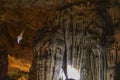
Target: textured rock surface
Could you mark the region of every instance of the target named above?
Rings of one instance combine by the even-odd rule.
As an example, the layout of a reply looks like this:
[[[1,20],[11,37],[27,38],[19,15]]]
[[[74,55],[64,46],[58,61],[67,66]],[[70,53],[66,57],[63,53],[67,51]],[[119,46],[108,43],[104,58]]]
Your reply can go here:
[[[45,17],[49,17],[49,20],[51,15],[52,17],[52,14],[48,15],[47,16],[45,12],[43,12],[45,11],[40,9],[36,7],[34,8],[26,8],[22,9],[14,8],[9,8],[11,9],[4,8],[4,10],[1,10],[1,8],[0,8],[1,12],[0,10],[0,44],[3,46],[4,45],[7,47],[9,55],[16,60],[12,61],[11,57],[9,60],[10,60],[9,67],[9,73],[11,74],[7,74],[11,77],[11,75],[18,77],[22,75],[18,72],[18,73],[13,74],[16,70],[17,73],[16,69],[17,68],[20,72],[24,72],[24,70],[19,67],[25,66],[25,67],[27,66],[23,65],[27,63],[25,63],[21,61],[25,61],[29,62],[27,64],[29,63],[29,65],[31,65],[33,57],[32,52],[32,47],[31,47],[33,35],[34,35],[35,31],[37,31],[37,29],[42,28],[43,24],[45,24],[47,20],[48,19],[44,18]],[[23,38],[20,43],[19,45],[17,42],[17,36],[23,31],[24,31]],[[29,67],[27,67],[27,68],[29,72]],[[28,22],[28,24],[25,23]],[[42,17],[43,15],[44,17]],[[16,78],[14,79],[16,80]],[[39,26],[36,26],[37,25]],[[22,65],[19,65],[20,64]]]
[[[5,47],[1,46],[0,47],[0,80],[4,80],[7,79],[8,65],[8,53]]]
[[[72,22],[66,15],[68,14],[68,16],[72,15],[77,16],[75,13],[79,14],[78,17],[80,19],[74,21],[76,22],[69,25],[80,23],[76,25],[80,25],[80,29],[77,29],[79,33],[76,34],[81,34],[85,26],[89,26],[87,28],[87,36],[92,35],[92,39],[88,38],[89,39],[93,41],[92,45],[96,44],[98,42],[101,42],[99,50],[104,50],[105,55],[101,57],[108,57],[103,61],[107,61],[106,65],[107,69],[106,68],[107,74],[107,79],[110,80],[110,78],[112,78],[114,70],[114,66],[120,61],[120,48],[119,50],[120,44],[120,14],[119,16],[120,10],[120,1],[118,0],[67,0],[43,0],[0,0],[0,44],[7,46],[8,51],[12,57],[29,61],[30,64],[32,61],[32,49],[31,44],[32,46],[32,38],[35,32],[39,29],[43,27],[47,24],[50,27],[55,26],[59,27],[61,25],[54,25],[51,23],[57,24],[61,21],[62,21],[66,23],[65,25],[61,22],[60,23],[66,27],[68,22],[70,21]],[[74,45],[70,48],[70,53],[68,56],[69,58],[68,63],[77,69],[79,69],[79,66],[73,66],[81,64],[78,62],[82,59],[80,57],[76,58],[81,55],[80,53],[77,57],[76,54],[78,53],[76,49],[79,47],[75,48],[74,47],[75,44],[78,44],[79,40],[78,39],[73,41],[72,36],[69,36],[70,39],[68,40],[70,45]],[[92,56],[91,61],[97,61],[90,64],[95,64],[97,65],[91,65],[93,69],[89,69],[94,73],[93,75],[95,79],[96,80],[98,79],[98,73],[96,72],[98,68],[94,68],[99,64],[96,64],[99,60],[98,59],[98,55],[94,54],[92,53],[94,52],[90,52],[90,55],[86,57]],[[19,45],[17,42],[17,36],[23,31],[24,31],[23,38]],[[73,30],[77,28],[75,26],[74,29],[69,29],[74,31],[69,31],[70,35],[75,32],[78,32]],[[58,20],[57,16],[55,17],[56,13],[59,18],[61,14],[61,20],[59,20]],[[40,32],[40,36],[38,35],[41,40],[41,37],[44,32]],[[118,73],[117,72],[118,69],[116,65],[116,71],[114,72]],[[92,48],[90,49],[86,49],[89,50],[85,53],[88,53]],[[99,52],[96,52],[97,48],[95,48],[95,54]],[[116,79],[120,77],[116,74]],[[99,41],[95,40],[97,35],[98,40]],[[87,60],[87,61],[86,66],[90,61]],[[64,64],[63,66],[64,70],[66,70]],[[65,20],[63,20],[64,16],[68,18],[65,18]],[[78,37],[76,38],[81,38],[81,35]],[[77,40],[77,43],[73,42]],[[36,64],[35,60],[34,58],[34,63]],[[70,7],[73,11],[71,12]],[[38,43],[43,43],[38,41]],[[60,10],[62,11],[60,13],[59,10]],[[112,33],[114,34],[112,36],[111,32]],[[88,46],[86,47],[90,47],[92,46]],[[64,58],[64,62],[66,62],[65,60]],[[86,41],[90,42],[89,40]],[[103,2],[103,3],[100,2],[104,1]],[[71,53],[75,52],[74,53],[74,54]],[[45,37],[44,35],[43,38]],[[36,55],[35,53],[34,56]],[[77,61],[75,60],[78,59]]]
[[[34,58],[32,66],[30,72],[29,80],[34,80],[32,79],[37,80],[58,80],[59,78],[60,71],[62,67],[63,58],[64,52],[64,43],[62,34],[61,34],[58,32],[55,31],[59,29],[52,29],[54,28],[49,29],[48,27],[43,27],[45,28],[37,32],[34,38],[33,44],[34,48]]]
[[[114,76],[114,69],[116,68],[111,68],[115,66],[115,65],[118,61],[117,57],[118,53],[114,53],[118,50],[113,49],[113,53],[111,49],[115,42],[113,35],[114,35],[114,29],[116,25],[112,22],[116,19],[114,18],[112,19],[111,15],[112,13],[108,11],[112,8],[108,8],[108,5],[104,1],[100,3],[102,4],[95,3],[93,4],[83,3],[85,4],[73,4],[62,6],[56,13],[53,24],[53,28],[51,28],[55,33],[56,34],[59,32],[61,34],[60,39],[64,38],[63,39],[65,47],[63,48],[65,49],[63,59],[63,65],[62,67],[65,73],[67,79],[68,77],[68,71],[67,66],[69,66],[69,65],[74,68],[77,69],[80,74],[80,80],[112,80]],[[44,35],[43,37],[43,34],[50,34],[48,30],[44,31],[44,29],[40,31],[38,31],[39,33],[38,35],[36,32],[35,37],[35,41],[32,43],[37,45],[34,46],[34,49],[36,49],[36,47],[42,49],[37,51],[33,53],[36,54],[43,53],[45,54],[49,52],[40,51],[45,47],[40,47],[40,44],[42,44],[45,42],[46,45],[48,43],[44,41],[48,39],[48,35]],[[33,58],[38,60],[34,61],[36,60],[33,61],[33,65],[31,69],[31,72],[30,77],[32,74],[33,78],[30,79],[40,80],[40,78],[35,76],[37,75],[37,71],[40,72],[41,72],[38,68],[36,72],[36,66],[41,66],[41,64],[34,64],[35,63],[39,61],[41,62],[42,61],[42,65],[44,64],[45,67],[44,61],[37,59],[39,58]],[[50,77],[51,74],[49,73],[42,75],[42,79],[48,80],[50,79],[44,78],[47,74]],[[112,56],[111,55],[115,58],[114,59],[108,58]],[[52,78],[51,80],[58,80],[56,77],[56,79]],[[46,69],[42,70],[45,74]],[[58,27],[58,28],[54,30],[54,27]],[[41,57],[44,54],[40,54]],[[52,65],[48,65],[49,68]],[[53,35],[52,38],[53,39],[54,39]],[[55,39],[57,43],[58,43],[56,39]],[[56,76],[54,75],[52,74],[52,76]],[[54,47],[55,46],[51,47],[54,48]],[[40,56],[38,55],[37,55],[38,57]],[[57,74],[58,76],[60,75],[58,74]],[[51,41],[53,40],[48,40]],[[58,66],[60,65],[59,63]]]

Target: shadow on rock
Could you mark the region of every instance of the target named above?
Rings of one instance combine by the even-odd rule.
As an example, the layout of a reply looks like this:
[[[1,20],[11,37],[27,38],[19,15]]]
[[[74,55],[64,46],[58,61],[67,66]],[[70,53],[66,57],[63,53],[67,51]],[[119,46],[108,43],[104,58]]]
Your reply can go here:
[[[115,73],[114,80],[120,80],[120,62],[118,62],[115,67]]]

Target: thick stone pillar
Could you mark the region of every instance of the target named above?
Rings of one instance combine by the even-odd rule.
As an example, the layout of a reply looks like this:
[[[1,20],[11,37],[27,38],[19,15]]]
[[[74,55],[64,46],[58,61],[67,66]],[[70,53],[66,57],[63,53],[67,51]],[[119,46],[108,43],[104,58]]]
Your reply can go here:
[[[63,57],[64,53],[64,47],[63,38],[61,34],[55,31],[55,29],[53,29],[49,30],[48,26],[46,29],[46,27],[43,29],[38,31],[35,35],[33,42],[33,52],[34,58],[32,66],[30,70],[29,80],[59,80],[59,76],[62,66]]]

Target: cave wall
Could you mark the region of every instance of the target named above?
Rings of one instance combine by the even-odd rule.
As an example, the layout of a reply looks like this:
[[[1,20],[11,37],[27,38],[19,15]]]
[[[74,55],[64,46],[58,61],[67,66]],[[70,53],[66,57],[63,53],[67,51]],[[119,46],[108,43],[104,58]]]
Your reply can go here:
[[[85,39],[86,42],[90,42],[93,41],[93,43],[88,43],[92,45],[100,44],[98,45],[100,46],[99,50],[103,49],[103,53],[101,52],[105,56],[101,56],[106,63],[104,63],[105,65],[106,70],[107,74],[105,77],[109,80],[111,76],[118,76],[117,74],[113,75],[114,74],[114,70],[116,67],[115,73],[117,73],[117,63],[119,63],[120,59],[120,53],[119,49],[120,39],[120,9],[119,4],[120,4],[119,0],[89,0],[91,1],[83,0],[66,0],[56,1],[58,0],[51,1],[53,0],[49,1],[44,0],[43,2],[40,0],[35,1],[27,0],[1,0],[0,3],[0,42],[6,46],[7,46],[8,51],[12,56],[17,57],[24,59],[25,59],[31,62],[32,60],[32,48],[34,48],[34,56],[38,56],[39,57],[37,53],[41,53],[36,49],[36,47],[40,48],[39,47],[42,42],[41,35],[43,39],[47,36],[43,36],[40,34],[44,34],[47,32],[41,32],[44,29],[42,29],[39,34],[33,34],[39,29],[43,27],[47,24],[47,28],[52,27],[58,27],[63,26],[67,29],[65,29],[69,35],[66,36],[68,36],[66,41],[68,46],[70,46],[70,50],[68,50],[67,55],[63,54],[67,57],[63,57],[64,62],[63,67],[64,70],[67,74],[66,68],[67,64],[68,64],[76,68],[76,69],[80,69],[80,67],[78,66],[81,59],[82,58],[78,57],[82,55],[80,54],[81,50],[77,52],[76,48],[82,48],[74,44],[78,44],[81,40],[77,40],[74,38],[82,38],[82,33],[84,33],[84,29],[86,29],[85,31],[87,36],[89,36],[90,41]],[[91,62],[91,64],[96,64],[99,60],[98,59],[98,55],[95,55],[99,52],[91,52],[92,51],[94,46],[91,49],[91,46],[86,46],[87,50],[86,54],[90,54],[90,55],[86,57],[90,57],[91,61],[97,61],[97,62]],[[36,67],[40,65],[38,64],[37,66],[37,62],[42,62],[37,58],[35,57],[33,61],[33,65],[32,66],[30,76],[33,76],[37,73],[33,70],[37,71]],[[90,65],[90,60],[87,60],[87,61],[86,65],[90,67],[91,66],[94,68],[89,70],[94,72],[93,76],[96,80],[98,78],[97,74],[98,76],[97,68],[95,69],[94,70],[95,66],[98,66],[98,64],[95,65]],[[24,33],[25,31],[22,42],[18,45],[16,41],[17,36],[24,30]],[[32,39],[33,35],[36,35],[38,39],[38,46],[36,46],[32,47]],[[59,29],[54,28],[50,28],[54,31],[53,32],[57,30],[61,33],[64,33],[64,29],[59,31]],[[72,34],[76,34],[81,36],[76,36]],[[39,75],[43,75],[44,71]],[[33,44],[37,43],[34,40]],[[69,59],[67,63],[66,61],[67,58]],[[57,32],[53,33],[57,35]],[[83,41],[81,45],[85,45],[83,43]],[[96,48],[95,47],[95,51],[98,49]],[[54,58],[53,62],[56,60]],[[81,28],[77,27],[76,26],[81,26],[79,27]],[[86,48],[85,50],[82,51],[86,51]],[[78,18],[77,20],[75,19]],[[77,54],[78,56],[75,55]],[[50,59],[52,58],[47,58]],[[45,74],[48,75],[50,74]]]
[[[5,46],[0,46],[0,80],[4,80],[8,78],[7,76],[8,68],[8,54],[7,50]]]
[[[55,17],[53,21],[53,27],[50,29],[53,30],[55,32],[54,36],[56,36],[55,34],[59,33],[62,34],[61,39],[64,38],[64,46],[65,44],[64,50],[65,48],[63,59],[63,65],[62,67],[65,73],[67,79],[69,78],[68,75],[68,71],[67,66],[69,66],[69,65],[74,68],[77,69],[80,74],[80,80],[113,80],[115,75],[115,67],[118,62],[119,62],[118,57],[118,51],[116,45],[118,45],[118,44],[114,36],[113,36],[115,33],[115,26],[116,26],[114,22],[115,18],[111,17],[111,14],[114,14],[114,12],[110,12],[111,8],[107,8],[110,7],[108,4],[103,1],[103,3],[87,4],[89,3],[81,4],[73,4],[62,6],[61,8],[57,8],[56,16]],[[46,37],[47,36],[42,37],[42,39],[37,36],[41,36],[41,34],[50,34],[46,31],[44,32],[43,33],[44,29],[41,31],[37,31],[40,33],[35,35],[35,40],[37,37],[38,43],[36,44],[40,44],[44,43],[45,42],[44,39],[47,40]],[[36,55],[35,54],[39,54],[40,52],[40,50],[36,50],[38,51],[34,52],[34,58],[36,59],[35,57]],[[37,47],[41,49],[43,48],[39,46],[36,46],[32,48],[36,48]],[[37,75],[37,72],[35,72],[36,73],[30,74],[33,76]],[[31,68],[31,72],[32,70],[34,72],[35,66]],[[43,65],[44,63],[44,61],[37,59],[38,61],[42,62]],[[43,50],[44,54],[49,53],[44,51]],[[35,77],[37,78],[32,78],[38,80],[39,80],[39,78]],[[36,66],[40,66],[40,64],[36,64]],[[50,42],[53,40],[49,39],[48,40]],[[46,73],[46,70],[44,70],[44,73]],[[47,73],[48,76],[51,73]],[[45,78],[41,78],[46,80],[48,80]],[[35,41],[34,41],[33,44],[37,42]],[[57,29],[54,27],[58,27]],[[37,71],[39,72],[39,68]],[[53,79],[51,80],[55,80],[57,79]],[[49,29],[49,26],[48,28],[45,29]],[[54,39],[53,35],[52,38]],[[42,55],[41,53],[40,58]],[[48,45],[47,48],[49,48]],[[54,59],[56,59],[55,56]],[[35,63],[35,61],[32,62]],[[48,65],[49,67],[51,66],[49,65]]]

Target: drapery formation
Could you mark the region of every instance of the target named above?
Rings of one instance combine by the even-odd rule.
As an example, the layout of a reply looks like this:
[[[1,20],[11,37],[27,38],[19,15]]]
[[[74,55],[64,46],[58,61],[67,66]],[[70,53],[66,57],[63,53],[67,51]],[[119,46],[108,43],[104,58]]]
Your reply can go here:
[[[79,79],[77,80],[113,80],[114,75],[114,71],[113,67],[112,69],[110,68],[115,66],[115,60],[113,60],[111,56],[114,52],[112,54],[110,47],[108,46],[112,44],[112,42],[113,38],[109,36],[112,35],[113,31],[113,27],[112,20],[111,20],[106,6],[105,3],[101,3],[100,5],[96,4],[91,6],[89,4],[83,5],[75,5],[75,4],[63,6],[62,8],[57,8],[56,15],[53,20],[52,27],[48,27],[50,26],[48,25],[43,28],[44,29],[38,30],[33,39],[33,48],[34,58],[32,66],[30,70],[29,80],[59,80],[59,77],[61,69],[63,69],[66,77],[68,80],[68,66],[70,66],[74,68],[78,71],[79,75]]]

